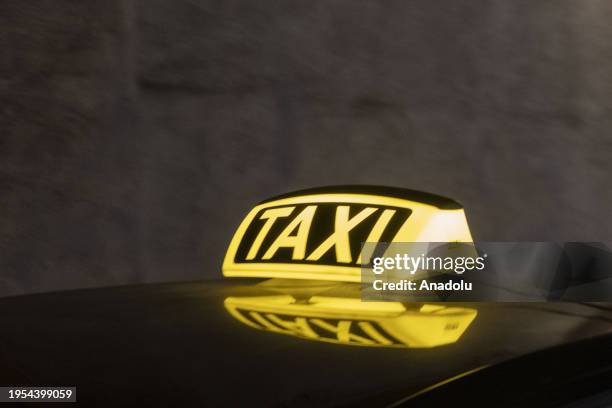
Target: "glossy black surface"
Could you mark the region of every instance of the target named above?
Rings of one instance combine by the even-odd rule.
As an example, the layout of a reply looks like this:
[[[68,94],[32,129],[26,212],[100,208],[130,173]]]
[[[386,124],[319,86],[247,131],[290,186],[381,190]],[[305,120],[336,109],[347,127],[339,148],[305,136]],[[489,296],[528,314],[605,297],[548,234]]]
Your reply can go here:
[[[600,408],[612,406],[612,335],[605,335],[532,353],[479,371],[447,383],[412,398],[408,398],[396,406],[417,408],[449,406],[492,407],[535,407]]]
[[[478,310],[478,316],[456,343],[432,348],[373,348],[324,343],[250,328],[228,314],[223,304],[225,298],[252,292],[252,281],[226,280],[222,281],[176,284],[161,284],[63,292],[0,299],[0,385],[76,385],[79,403],[90,406],[275,406],[332,406],[355,405],[383,406],[454,375],[487,364],[493,364],[532,351],[606,332],[611,328],[612,312],[605,308],[574,304],[465,304]]]

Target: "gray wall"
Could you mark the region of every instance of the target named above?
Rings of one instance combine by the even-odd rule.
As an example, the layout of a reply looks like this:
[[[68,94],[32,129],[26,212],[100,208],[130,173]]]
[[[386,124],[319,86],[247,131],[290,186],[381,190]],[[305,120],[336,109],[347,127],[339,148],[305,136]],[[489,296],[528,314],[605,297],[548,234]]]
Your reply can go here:
[[[562,1],[310,1],[207,1],[31,0],[0,2],[0,295],[106,285],[219,277],[221,260],[233,231],[252,205],[269,195],[311,186],[351,183],[385,184],[430,191],[453,197],[464,204],[477,240],[611,240],[612,171],[612,3],[606,0]]]

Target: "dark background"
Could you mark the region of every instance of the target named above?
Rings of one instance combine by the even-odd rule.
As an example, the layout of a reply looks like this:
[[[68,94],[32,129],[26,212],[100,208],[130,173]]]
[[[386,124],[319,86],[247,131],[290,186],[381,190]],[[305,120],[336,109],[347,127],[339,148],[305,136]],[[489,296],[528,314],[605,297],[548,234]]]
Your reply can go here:
[[[449,196],[464,204],[476,240],[610,240],[612,145],[612,2],[604,0],[524,1],[332,1],[5,0],[0,2],[0,295],[141,282],[218,278],[223,254],[238,223],[256,201],[294,189],[333,184],[368,183],[420,189]]]

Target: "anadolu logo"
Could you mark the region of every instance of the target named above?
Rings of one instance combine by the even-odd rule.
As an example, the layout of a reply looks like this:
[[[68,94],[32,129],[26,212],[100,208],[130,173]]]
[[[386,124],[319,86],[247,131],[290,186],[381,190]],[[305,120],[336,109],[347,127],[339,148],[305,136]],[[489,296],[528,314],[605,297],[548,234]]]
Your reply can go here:
[[[463,208],[456,202],[447,198],[423,192],[387,187],[363,186],[338,186],[299,191],[270,199],[259,204],[249,213],[237,230],[229,246],[223,265],[224,276],[275,277],[305,279],[318,279],[348,281],[359,281],[361,265],[370,261],[361,257],[362,244],[366,242],[472,242]]]

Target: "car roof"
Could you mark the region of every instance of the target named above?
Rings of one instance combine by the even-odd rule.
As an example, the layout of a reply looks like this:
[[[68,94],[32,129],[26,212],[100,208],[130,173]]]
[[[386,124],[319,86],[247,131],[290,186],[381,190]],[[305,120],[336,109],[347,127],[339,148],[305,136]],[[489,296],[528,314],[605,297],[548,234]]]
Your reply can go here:
[[[182,404],[271,406],[278,405],[300,406],[353,404],[375,396],[380,403],[392,402],[461,372],[485,365],[493,365],[513,357],[608,331],[612,311],[587,305],[556,303],[528,303],[443,305],[477,310],[477,316],[455,341],[443,345],[427,344],[416,347],[362,347],[336,342],[315,341],[311,338],[251,327],[229,313],[226,300],[232,298],[279,296],[278,288],[269,288],[254,280],[227,279],[219,281],[144,285],[71,291],[0,299],[0,342],[1,382],[7,384],[77,385],[77,399],[93,407],[118,404]],[[294,322],[286,312],[276,314],[279,318]]]

